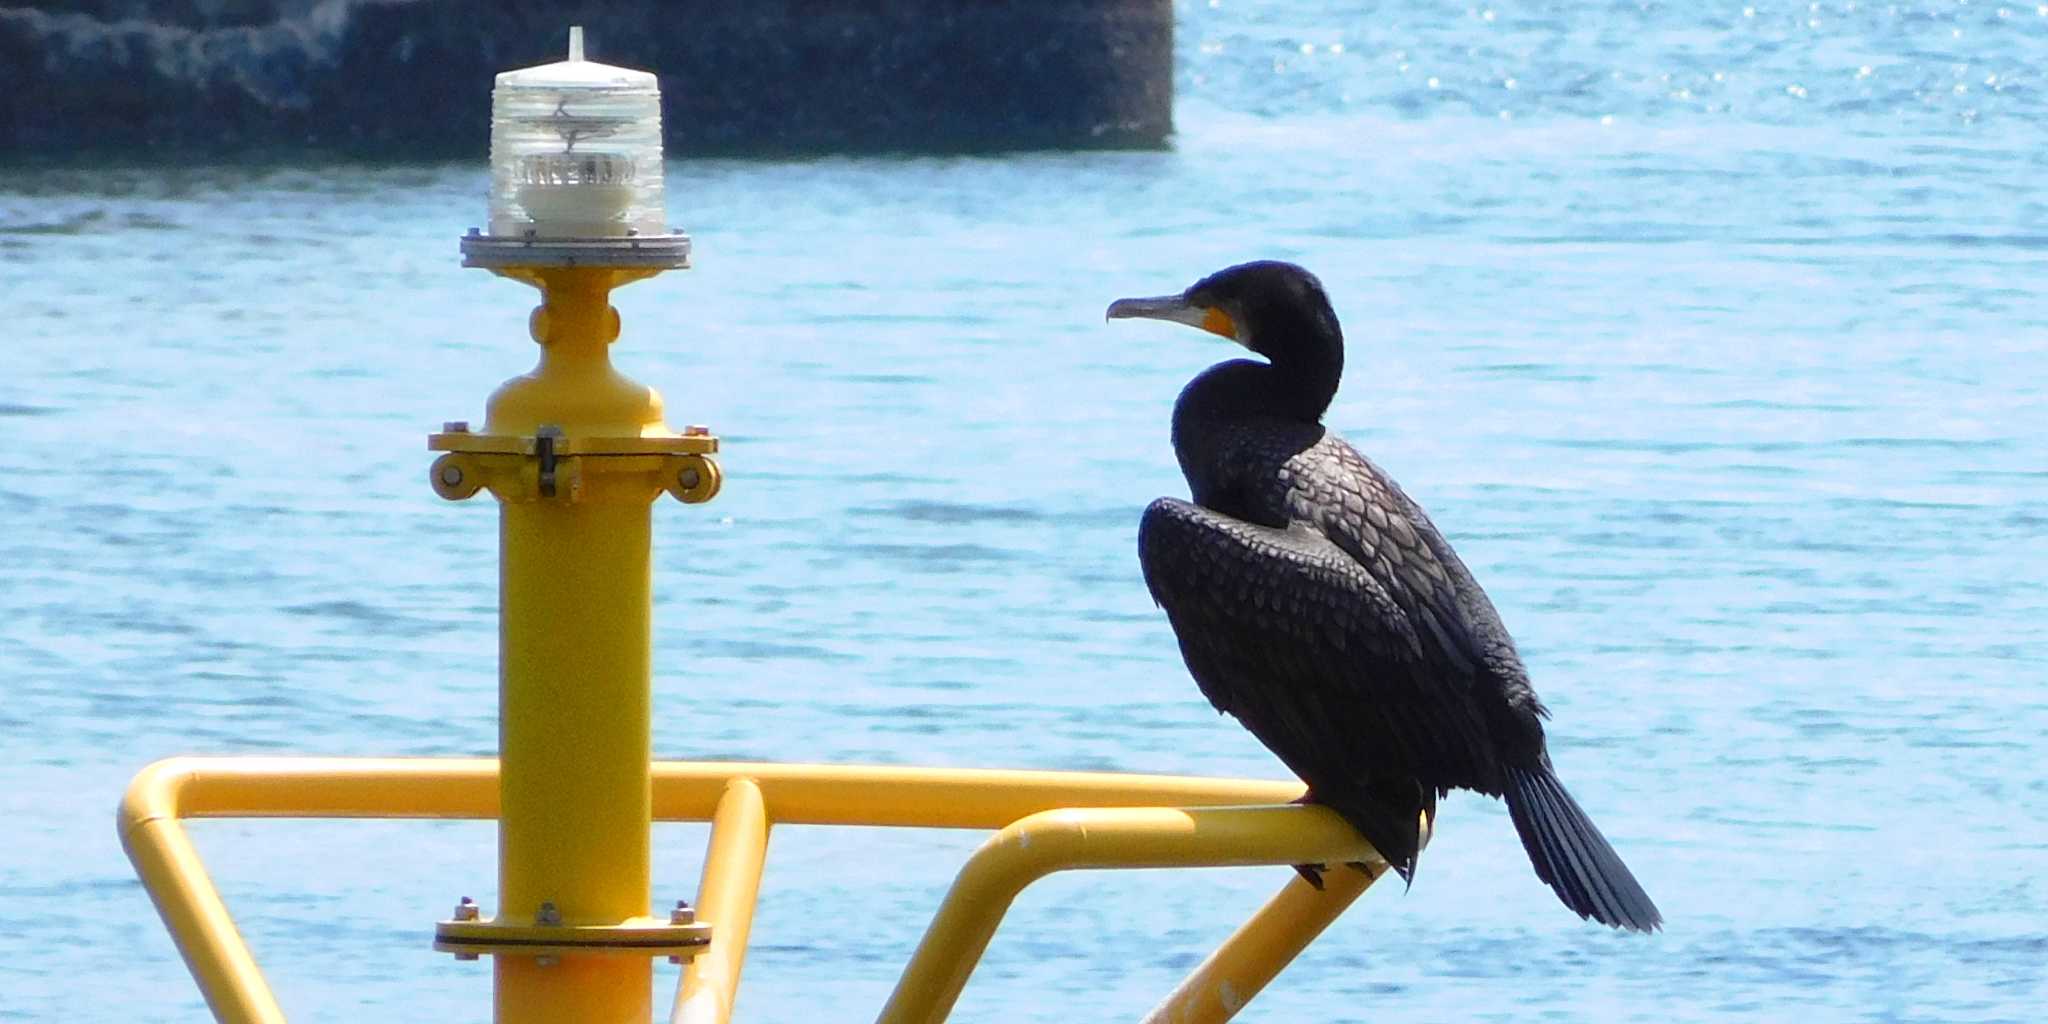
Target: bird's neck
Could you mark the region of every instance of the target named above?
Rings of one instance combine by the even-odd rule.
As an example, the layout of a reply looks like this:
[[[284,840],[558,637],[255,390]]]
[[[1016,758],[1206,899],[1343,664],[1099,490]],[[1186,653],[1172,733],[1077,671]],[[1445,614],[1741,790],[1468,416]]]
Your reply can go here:
[[[1269,365],[1266,385],[1269,390],[1271,407],[1275,413],[1306,422],[1319,422],[1333,400],[1341,379],[1343,367],[1343,346],[1340,341],[1330,345],[1300,348],[1287,351]]]
[[[1176,425],[1185,417],[1215,422],[1261,418],[1278,419],[1310,424],[1320,423],[1336,392],[1342,373],[1342,348],[1338,346],[1328,350],[1291,352],[1270,363],[1239,359],[1217,364],[1191,381],[1176,404]]]
[[[1211,366],[1187,385],[1175,405],[1171,440],[1197,503],[1217,507],[1210,498],[1229,489],[1228,467],[1235,462],[1229,451],[1252,437],[1271,436],[1271,430],[1292,424],[1319,432],[1321,416],[1334,394],[1337,372],[1310,377],[1300,365],[1279,365],[1240,359]]]

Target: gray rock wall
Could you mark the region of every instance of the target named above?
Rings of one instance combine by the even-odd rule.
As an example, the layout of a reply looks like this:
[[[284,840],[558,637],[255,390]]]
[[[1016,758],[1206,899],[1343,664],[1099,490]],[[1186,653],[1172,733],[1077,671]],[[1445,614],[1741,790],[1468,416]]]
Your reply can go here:
[[[584,24],[589,58],[660,73],[670,152],[677,155],[1158,147],[1171,132],[1172,17],[1171,0],[702,0],[545,3],[511,0],[75,0],[0,8],[0,160],[118,155],[179,160],[314,153],[378,158],[481,158],[486,151],[490,86],[496,72],[563,58],[568,24]]]

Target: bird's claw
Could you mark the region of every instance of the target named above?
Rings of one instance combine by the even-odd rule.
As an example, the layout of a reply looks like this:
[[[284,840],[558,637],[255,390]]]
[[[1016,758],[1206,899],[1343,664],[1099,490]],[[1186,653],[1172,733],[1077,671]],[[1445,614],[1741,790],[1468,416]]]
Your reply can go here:
[[[1310,885],[1319,892],[1324,891],[1325,885],[1323,873],[1329,870],[1329,865],[1321,863],[1293,865],[1294,870]],[[1344,865],[1363,873],[1369,880],[1376,879],[1384,870],[1366,862],[1352,861]]]

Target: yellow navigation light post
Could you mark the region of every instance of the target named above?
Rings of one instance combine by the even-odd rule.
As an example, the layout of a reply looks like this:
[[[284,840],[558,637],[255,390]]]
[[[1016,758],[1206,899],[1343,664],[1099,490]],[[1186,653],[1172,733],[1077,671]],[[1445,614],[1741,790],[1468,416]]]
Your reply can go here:
[[[608,354],[621,326],[608,294],[619,285],[688,264],[689,238],[664,230],[660,110],[655,75],[583,60],[581,29],[571,29],[569,60],[500,74],[494,88],[489,231],[463,239],[464,263],[535,285],[543,297],[530,322],[542,354],[534,371],[506,382],[491,396],[481,432],[454,423],[429,441],[442,454],[429,471],[436,493],[457,501],[488,489],[501,503],[500,908],[490,918],[468,903],[436,928],[436,947],[463,957],[495,957],[497,1021],[644,1024],[652,1017],[650,957],[689,958],[710,941],[710,927],[685,913],[650,915],[651,615],[650,504],[664,492],[690,503],[708,500],[720,486],[716,439],[698,427],[679,435],[666,426],[660,395],[614,370]]]

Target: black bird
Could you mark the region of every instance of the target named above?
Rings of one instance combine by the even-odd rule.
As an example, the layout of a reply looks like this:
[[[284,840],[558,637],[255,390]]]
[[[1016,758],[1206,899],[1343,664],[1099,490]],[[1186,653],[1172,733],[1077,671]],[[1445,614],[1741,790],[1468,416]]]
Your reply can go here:
[[[1339,385],[1345,352],[1339,323],[1318,279],[1294,264],[1266,261],[1234,266],[1202,279],[1178,295],[1116,301],[1107,317],[1174,320],[1235,340],[1267,361],[1232,360],[1210,367],[1184,388],[1174,408],[1171,439],[1194,502],[1162,497],[1146,508],[1139,531],[1140,558],[1149,590],[1168,615],[1191,673],[1215,708],[1233,715],[1308,784],[1308,801],[1329,806],[1356,828],[1410,882],[1440,796],[1457,787],[1503,798],[1536,872],[1574,912],[1614,927],[1649,932],[1662,923],[1658,909],[1551,770],[1541,719],[1548,716],[1493,605],[1424,512],[1384,472],[1320,423]],[[1320,886],[1316,867],[1303,867],[1303,875]]]

